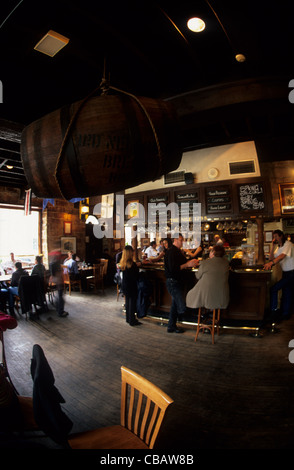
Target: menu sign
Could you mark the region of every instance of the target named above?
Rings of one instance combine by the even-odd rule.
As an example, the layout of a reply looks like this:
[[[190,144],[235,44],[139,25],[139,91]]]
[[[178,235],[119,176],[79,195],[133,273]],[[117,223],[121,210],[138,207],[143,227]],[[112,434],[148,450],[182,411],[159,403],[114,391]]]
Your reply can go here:
[[[156,219],[157,216],[165,216],[166,212],[166,205],[168,202],[168,196],[167,194],[164,194],[160,195],[150,196],[148,199],[148,204],[150,204],[148,208],[148,213],[151,217]]]
[[[246,183],[238,186],[238,193],[240,209],[242,211],[261,211],[265,209],[264,194],[264,189],[262,183]]]
[[[231,186],[221,186],[223,187],[218,187],[206,188],[206,201],[207,213],[231,212],[232,208]]]
[[[180,193],[176,194],[176,203],[177,203],[179,207],[179,211],[182,215],[190,216],[195,215],[196,211],[198,215],[198,211],[195,209],[193,204],[197,204],[199,202],[198,193],[199,192],[194,192]]]

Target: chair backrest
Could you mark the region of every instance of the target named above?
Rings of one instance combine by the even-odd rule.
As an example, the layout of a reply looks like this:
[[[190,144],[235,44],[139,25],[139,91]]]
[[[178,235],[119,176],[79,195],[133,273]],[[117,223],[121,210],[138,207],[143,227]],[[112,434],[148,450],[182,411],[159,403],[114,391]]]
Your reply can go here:
[[[101,279],[103,278],[103,274],[104,266],[102,263],[98,263],[93,265],[93,274],[97,279]]]
[[[44,288],[41,282],[40,276],[36,275],[25,275],[20,277],[19,281],[18,290],[18,295],[20,299],[23,314],[24,313],[30,310],[31,305],[37,304],[41,306],[43,305],[44,297]]]
[[[66,265],[61,265],[61,267],[63,271],[63,279],[65,283],[69,283],[70,282],[70,278],[68,268]]]
[[[99,263],[102,264],[103,268],[103,276],[106,276],[108,267],[108,261],[109,261],[108,259],[104,259],[102,258]]]
[[[123,366],[121,368],[122,387],[121,394],[121,425],[131,431],[146,443],[150,449],[153,449],[155,441],[161,426],[167,409],[174,401],[158,387],[133,371]]]

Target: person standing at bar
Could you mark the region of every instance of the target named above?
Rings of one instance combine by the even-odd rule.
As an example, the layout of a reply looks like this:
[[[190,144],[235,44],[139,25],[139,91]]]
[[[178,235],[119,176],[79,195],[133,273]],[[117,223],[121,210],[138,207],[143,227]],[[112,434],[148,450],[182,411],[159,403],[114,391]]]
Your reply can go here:
[[[185,278],[183,275],[182,270],[191,267],[195,267],[199,265],[199,260],[194,259],[187,261],[185,256],[181,249],[183,244],[183,237],[180,233],[177,238],[174,239],[172,247],[167,250],[164,258],[165,264],[165,272],[167,289],[172,298],[172,302],[169,314],[169,318],[167,332],[170,333],[182,333],[184,330],[177,328],[177,321],[184,313],[186,309],[186,306],[183,293],[184,282]]]
[[[269,258],[269,262],[264,265],[264,269],[267,270],[271,269],[275,265],[280,264],[282,271],[282,278],[271,287],[270,292],[271,311],[274,318],[277,316],[278,310],[278,293],[280,289],[282,289],[281,318],[283,320],[290,318],[291,314],[291,305],[293,296],[292,294],[294,283],[294,244],[287,240],[284,234],[281,230],[275,230],[273,233],[273,240]]]
[[[130,246],[126,246],[123,250],[121,259],[119,265],[123,275],[122,278],[122,290],[125,297],[126,321],[130,326],[134,326],[142,324],[136,318],[138,291],[137,283],[139,276],[139,269],[134,259],[134,249]]]

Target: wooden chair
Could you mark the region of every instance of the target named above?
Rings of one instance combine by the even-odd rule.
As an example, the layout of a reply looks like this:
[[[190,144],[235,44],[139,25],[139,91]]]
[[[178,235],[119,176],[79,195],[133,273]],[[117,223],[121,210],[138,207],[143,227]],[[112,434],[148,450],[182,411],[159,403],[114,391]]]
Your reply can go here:
[[[173,402],[171,398],[155,385],[135,372],[123,366],[122,365],[121,370],[122,387],[121,390],[121,414],[120,425],[116,425],[97,429],[92,431],[88,431],[71,435],[68,440],[69,446],[73,449],[153,449],[157,437],[160,429],[167,409]]]
[[[97,259],[97,261],[98,263],[103,265],[103,279],[105,279],[107,275],[107,272],[109,260],[108,259],[100,258],[102,259]]]
[[[51,274],[49,270],[47,270],[44,277],[44,282],[45,296],[47,293],[49,302],[53,305],[54,303],[54,299],[56,289],[57,291],[57,286],[55,282],[53,282]]]
[[[66,448],[75,449],[153,449],[157,437],[164,419],[166,411],[173,402],[171,398],[155,385],[149,381],[126,367],[121,366],[121,412],[120,425],[109,426],[79,433],[69,434],[73,424],[59,405],[65,402],[55,385],[54,375],[39,344],[33,346],[33,357],[31,363],[31,373],[33,380],[33,396],[35,416],[35,421],[41,430],[59,444]]]
[[[77,286],[79,286],[80,292],[82,292],[81,279],[72,280],[70,277],[67,266],[66,265],[62,265],[63,270],[64,270],[63,274],[64,280],[64,289],[66,293],[66,286],[70,287],[69,288],[69,295],[71,295],[71,293],[72,287]]]
[[[209,330],[211,333],[212,340],[212,344],[214,344],[214,339],[215,327],[217,330],[217,335],[219,335],[220,315],[220,308],[217,308],[213,309],[212,318],[209,318],[207,314],[202,317],[202,309],[200,306],[198,309],[198,316],[196,333],[195,337],[195,341],[198,341],[197,340],[200,330]]]
[[[108,265],[109,260],[107,259],[101,259],[100,262],[103,266],[103,276],[105,277],[107,273]]]
[[[88,290],[92,287],[96,291],[101,285],[101,288],[104,294],[104,274],[103,276],[104,269],[104,265],[101,263],[97,264],[93,264],[93,275],[89,276],[86,277],[87,285],[87,290]]]

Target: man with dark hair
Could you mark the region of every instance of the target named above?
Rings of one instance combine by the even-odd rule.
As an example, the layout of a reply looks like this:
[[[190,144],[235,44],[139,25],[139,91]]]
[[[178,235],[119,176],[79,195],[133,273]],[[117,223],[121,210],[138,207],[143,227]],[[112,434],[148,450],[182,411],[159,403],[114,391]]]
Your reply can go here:
[[[44,281],[46,270],[44,265],[42,256],[36,256],[35,259],[35,265],[32,270],[31,275],[38,275],[41,279],[43,284],[44,282]]]
[[[269,262],[264,265],[264,269],[268,270],[279,263],[282,270],[282,278],[272,286],[270,291],[271,297],[271,308],[273,319],[275,321],[278,311],[278,293],[281,288],[282,290],[282,301],[281,303],[282,319],[288,319],[291,315],[292,294],[294,283],[294,244],[287,240],[284,234],[281,230],[275,230],[273,233],[273,240],[269,258]]]
[[[15,269],[17,269],[13,272],[10,285],[8,289],[8,298],[10,315],[12,316],[16,315],[14,313],[14,296],[19,294],[18,293],[18,289],[20,277],[24,275],[28,275],[27,271],[25,271],[22,267],[22,263],[20,262],[16,262],[15,265]]]
[[[195,259],[187,261],[185,256],[181,249],[183,244],[183,237],[180,233],[174,240],[172,247],[167,250],[164,258],[166,282],[167,289],[172,298],[172,303],[169,315],[168,329],[166,330],[170,333],[183,333],[182,329],[177,328],[177,319],[184,314],[186,307],[183,295],[183,274],[181,271],[186,268],[198,266],[199,261]]]

